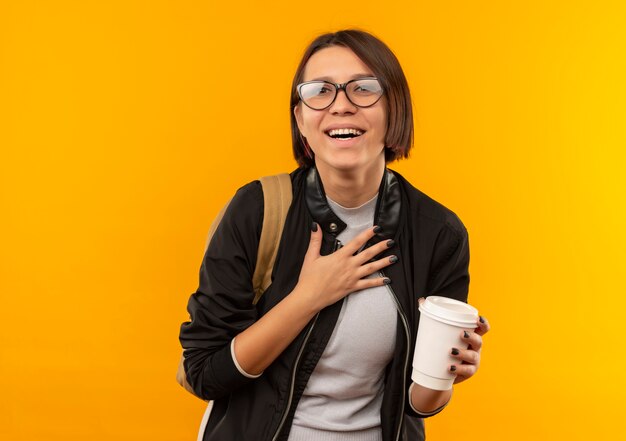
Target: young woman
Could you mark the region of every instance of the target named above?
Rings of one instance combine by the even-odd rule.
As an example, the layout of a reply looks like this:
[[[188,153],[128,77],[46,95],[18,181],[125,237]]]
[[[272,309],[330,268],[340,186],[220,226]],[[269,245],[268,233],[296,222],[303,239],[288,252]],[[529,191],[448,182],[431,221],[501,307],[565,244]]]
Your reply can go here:
[[[448,404],[453,390],[436,391],[411,383],[411,365],[419,321],[418,298],[436,295],[467,302],[469,283],[469,250],[467,230],[456,214],[414,187],[399,174],[385,167],[388,162],[408,156],[413,140],[412,108],[408,86],[398,60],[384,43],[364,31],[346,30],[319,36],[307,48],[294,77],[291,100],[293,151],[299,167],[291,173],[293,200],[286,219],[270,286],[257,304],[253,304],[252,275],[254,271],[263,216],[263,197],[259,180],[248,183],[236,192],[213,236],[202,263],[199,289],[189,298],[190,321],[182,324],[180,332],[186,378],[198,396],[215,401],[202,439],[208,440],[320,440],[324,441],[424,439],[423,418],[437,414]],[[449,366],[457,384],[473,376],[479,367],[482,337],[490,327],[481,316],[475,332],[459,335],[466,344],[449,352],[458,361]]]

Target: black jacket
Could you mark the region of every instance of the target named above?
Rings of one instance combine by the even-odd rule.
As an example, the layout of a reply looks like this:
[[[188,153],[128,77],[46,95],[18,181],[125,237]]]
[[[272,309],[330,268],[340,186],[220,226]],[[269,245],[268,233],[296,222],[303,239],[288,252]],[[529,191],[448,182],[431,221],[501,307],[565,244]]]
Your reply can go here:
[[[182,323],[179,336],[184,352],[184,364],[188,382],[199,396],[216,401],[204,434],[204,441],[287,440],[297,403],[332,333],[341,308],[342,301],[323,309],[259,378],[252,379],[240,373],[233,361],[230,345],[232,339],[266,313],[294,289],[310,239],[310,225],[315,220],[323,230],[322,256],[338,249],[336,237],[346,226],[332,211],[327,203],[323,187],[316,168],[300,168],[292,171],[293,201],[287,216],[272,276],[272,283],[255,307],[252,303],[254,296],[252,283],[263,216],[263,199],[260,181],[249,182],[236,192],[213,236],[201,265],[199,287],[187,302],[190,321]],[[382,270],[391,280],[390,288],[395,298],[399,314],[395,355],[386,370],[384,394],[381,410],[383,441],[424,440],[423,415],[415,413],[409,404],[408,387],[411,383],[411,365],[419,321],[418,298],[437,295],[467,302],[469,283],[469,247],[467,230],[456,214],[415,188],[398,173],[386,168],[380,185],[374,223],[382,227],[382,233],[374,237],[369,245],[381,240],[394,239],[397,244],[375,258],[396,254],[400,261]]]

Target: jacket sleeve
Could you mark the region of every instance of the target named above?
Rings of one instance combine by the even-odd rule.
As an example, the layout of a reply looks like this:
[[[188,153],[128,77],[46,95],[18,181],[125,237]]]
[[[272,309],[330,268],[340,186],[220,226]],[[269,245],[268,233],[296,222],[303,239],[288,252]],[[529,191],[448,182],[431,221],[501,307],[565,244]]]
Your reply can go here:
[[[469,272],[469,261],[470,261],[468,232],[463,224],[455,214],[451,213],[449,220],[444,225],[436,242],[426,292],[426,297],[433,295],[447,297],[467,303],[468,297],[470,277]]]
[[[461,221],[454,213],[450,213],[449,220],[445,223],[438,236],[433,254],[425,298],[432,295],[447,297],[467,303],[469,287],[469,239],[467,230]],[[449,401],[434,411],[427,413],[416,412],[410,401],[410,393],[411,387],[406,391],[409,405],[406,409],[408,414],[422,418],[431,417],[439,413],[448,405]]]
[[[255,322],[258,313],[253,303],[254,295],[252,281],[257,255],[263,217],[263,195],[260,181],[253,181],[239,189],[233,197],[216,229],[205,253],[200,270],[198,290],[189,297],[187,308],[191,320],[181,324],[179,338],[183,351],[186,379],[196,395],[206,400],[217,399],[253,380],[251,376],[243,374],[231,352],[231,343],[234,337]]]

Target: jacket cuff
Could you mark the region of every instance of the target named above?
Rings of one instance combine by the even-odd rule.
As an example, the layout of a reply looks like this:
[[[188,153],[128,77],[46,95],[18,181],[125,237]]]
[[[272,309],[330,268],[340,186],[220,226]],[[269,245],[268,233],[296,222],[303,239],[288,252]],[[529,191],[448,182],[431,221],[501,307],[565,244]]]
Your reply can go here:
[[[264,373],[262,372],[256,375],[253,375],[246,372],[240,365],[237,360],[235,355],[234,346],[235,338],[233,338],[230,345],[231,354],[233,361],[234,364],[240,373],[246,377],[249,378],[253,379],[258,378]]]
[[[231,348],[232,342],[227,344],[207,357],[206,349],[194,348],[189,348],[184,350],[184,365],[187,381],[193,389],[195,395],[205,400],[216,400],[232,393],[232,391],[241,387],[254,379],[243,374],[237,366],[233,357]]]
[[[415,384],[413,381],[410,386],[408,391],[409,397],[409,404],[412,410],[416,413],[418,417],[424,418],[432,416],[442,411],[450,402],[450,400],[448,400],[445,404],[431,412],[426,413],[416,410],[411,400],[412,393],[412,389]]]

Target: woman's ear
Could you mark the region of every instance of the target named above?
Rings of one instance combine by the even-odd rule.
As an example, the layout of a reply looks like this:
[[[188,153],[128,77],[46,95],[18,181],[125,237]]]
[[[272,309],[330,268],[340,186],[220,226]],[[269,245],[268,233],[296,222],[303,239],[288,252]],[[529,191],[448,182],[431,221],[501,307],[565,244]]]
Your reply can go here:
[[[293,110],[296,121],[299,129],[302,135],[302,136],[306,137],[306,136],[303,129],[303,123],[301,110],[300,103],[299,103],[294,106]]]

